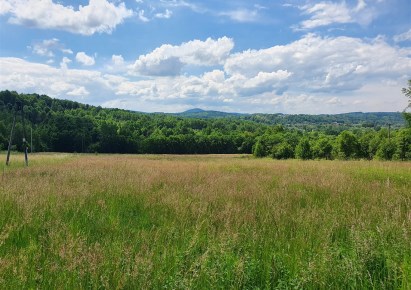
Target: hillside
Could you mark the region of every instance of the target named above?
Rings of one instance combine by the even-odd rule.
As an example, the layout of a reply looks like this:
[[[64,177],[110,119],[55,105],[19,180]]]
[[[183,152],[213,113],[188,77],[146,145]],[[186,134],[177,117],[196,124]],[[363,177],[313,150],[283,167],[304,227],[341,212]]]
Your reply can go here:
[[[13,119],[13,107],[17,100],[23,102],[26,122],[24,129],[20,118],[16,124],[13,149],[23,150],[22,140],[24,130],[33,134],[30,140],[34,151],[124,153],[209,154],[256,153],[258,147],[258,156],[271,156],[279,159],[301,157],[298,152],[299,144],[306,139],[309,145],[309,154],[303,158],[364,158],[371,159],[378,155],[384,159],[400,158],[405,159],[411,157],[411,146],[411,135],[404,127],[404,122],[400,113],[354,113],[334,115],[295,115],[273,114],[239,114],[214,111],[205,111],[200,109],[190,110],[179,114],[145,113],[116,109],[108,109],[66,100],[54,99],[44,95],[32,94],[20,94],[4,90],[0,95],[0,151],[8,147],[8,138]],[[346,149],[344,138],[348,138],[352,144]],[[391,132],[387,129],[391,123]]]
[[[237,113],[230,113],[218,111],[209,110],[205,110],[197,108],[193,109],[192,109],[179,113],[173,113],[172,115],[191,118],[202,118],[206,119],[215,118],[221,118],[240,117],[246,116],[249,114]]]
[[[317,115],[299,114],[283,114],[279,113],[275,114],[266,114],[258,113],[252,114],[219,112],[221,111],[204,110],[198,108],[179,113],[175,113],[171,115],[192,118],[202,118],[206,119],[219,118],[237,118],[245,120],[249,120],[268,125],[276,125],[280,124],[289,127],[294,126],[299,127],[309,125],[340,125],[370,127],[386,126],[389,124],[396,128],[403,127],[405,123],[401,113],[397,112],[357,112],[338,114],[321,114]]]

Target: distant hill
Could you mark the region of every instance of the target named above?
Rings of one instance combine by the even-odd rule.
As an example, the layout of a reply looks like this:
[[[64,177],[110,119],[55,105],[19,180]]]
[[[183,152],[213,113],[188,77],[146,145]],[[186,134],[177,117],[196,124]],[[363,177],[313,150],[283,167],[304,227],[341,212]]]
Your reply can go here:
[[[353,113],[333,114],[323,114],[317,115],[299,114],[295,115],[277,114],[252,114],[243,118],[264,124],[280,124],[286,126],[296,126],[298,127],[304,125],[342,125],[350,127],[378,127],[392,125],[392,127],[398,128],[404,126],[405,122],[400,112],[372,112],[368,113],[358,112],[351,112]]]
[[[173,115],[182,117],[197,118],[209,119],[210,118],[221,118],[234,117],[245,116],[248,114],[236,113],[231,113],[218,111],[208,110],[204,110],[199,108],[195,108],[179,113],[175,113],[171,115]]]
[[[20,140],[28,137],[26,133],[30,131],[30,145],[35,151],[70,152],[129,153],[154,154],[249,154],[258,143],[258,156],[272,156],[276,158],[293,158],[297,156],[295,151],[302,137],[309,138],[314,147],[330,144],[338,151],[336,139],[344,130],[349,130],[361,144],[361,151],[355,156],[361,158],[374,158],[377,151],[381,153],[387,143],[385,139],[391,136],[397,141],[399,134],[407,134],[402,117],[400,113],[365,113],[359,112],[331,115],[322,115],[250,114],[232,113],[194,109],[177,114],[135,112],[127,110],[103,108],[66,100],[54,99],[44,95],[32,94],[19,94],[16,92],[0,91],[0,151],[8,148],[8,137],[13,124],[16,103],[21,102],[24,106],[24,124],[19,117],[16,123],[12,149],[22,151],[24,144]],[[403,145],[399,144],[403,158],[408,158]],[[327,139],[328,144],[318,143],[320,135]],[[378,141],[377,145],[370,147],[370,140]],[[385,155],[381,158],[392,159],[391,155]],[[391,135],[389,135],[388,124],[391,124]],[[327,156],[318,155],[318,158],[330,158]]]
[[[342,125],[350,127],[373,127],[386,126],[390,123],[394,128],[398,128],[404,126],[404,120],[400,112],[355,112],[339,114],[321,114],[317,115],[303,114],[284,114],[280,113],[274,114],[267,114],[257,113],[253,114],[237,113],[231,113],[219,111],[205,110],[199,108],[195,108],[179,113],[170,114],[176,116],[190,118],[208,119],[221,118],[235,118],[252,121],[263,124],[270,125],[280,124],[287,127],[300,127],[306,125]]]

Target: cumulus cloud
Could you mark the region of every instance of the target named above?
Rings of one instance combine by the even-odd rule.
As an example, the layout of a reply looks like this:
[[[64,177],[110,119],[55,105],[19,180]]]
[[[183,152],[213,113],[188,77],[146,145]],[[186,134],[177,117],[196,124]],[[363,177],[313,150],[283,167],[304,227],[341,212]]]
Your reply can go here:
[[[231,38],[223,37],[216,40],[209,38],[205,41],[197,40],[190,41],[177,46],[173,46],[168,44],[163,45],[147,55],[143,55],[138,58],[132,68],[135,73],[144,75],[163,76],[180,74],[181,70],[184,65],[210,66],[222,64],[229,55],[235,44]]]
[[[411,66],[410,50],[396,48],[389,45],[383,39],[379,38],[369,41],[354,38],[344,37],[324,38],[311,33],[299,40],[283,46],[274,46],[268,49],[256,50],[250,50],[234,54],[226,61],[224,68],[227,73],[233,75],[242,75],[250,79],[262,72],[269,72],[285,70],[294,74],[287,81],[288,85],[295,89],[299,88],[303,91],[328,91],[355,90],[360,88],[363,84],[372,79],[385,78],[397,78],[408,74]]]
[[[90,0],[88,5],[84,6],[80,5],[77,10],[70,6],[65,6],[61,4],[55,3],[51,0],[1,0],[0,14],[6,14],[10,15],[9,22],[15,24],[23,25],[36,28],[61,30],[84,35],[91,35],[95,33],[111,33],[117,25],[121,24],[125,19],[133,15],[132,10],[127,9],[124,3],[120,3],[117,5],[106,0]]]
[[[62,59],[60,67],[54,67],[49,65],[31,62],[18,58],[6,57],[8,58],[0,58],[0,89],[4,89],[15,90],[19,92],[46,94],[53,97],[68,98],[75,96],[81,96],[85,97],[92,96],[98,98],[98,105],[102,102],[106,95],[113,95],[115,90],[120,82],[125,81],[121,77],[103,74],[97,71],[71,69],[66,66],[72,61],[66,57]],[[88,103],[96,103],[96,99],[87,99]]]
[[[82,64],[83,65],[87,66],[91,66],[95,64],[95,60],[94,57],[89,56],[84,52],[78,52],[76,55],[76,61]]]
[[[59,67],[29,62],[23,59],[11,58],[0,58],[0,89],[9,89],[21,92],[37,92],[64,98],[83,96],[84,102],[144,111],[178,111],[194,106],[198,107],[231,111],[258,112],[314,113],[360,111],[397,111],[406,106],[406,100],[401,93],[401,88],[410,76],[411,60],[411,49],[391,45],[382,38],[368,40],[346,37],[323,37],[313,34],[308,34],[300,39],[285,45],[279,45],[264,49],[231,53],[233,42],[227,38],[229,45],[220,51],[215,49],[207,50],[206,41],[195,41],[184,43],[178,46],[166,46],[140,58],[132,66],[139,75],[119,75],[115,68],[125,68],[128,64],[121,55],[113,55],[107,64],[113,67],[112,75],[89,69],[74,69],[67,67],[71,60],[67,56],[63,58]],[[188,65],[202,65],[203,73],[197,75],[179,74],[178,66]],[[167,70],[161,72],[161,66],[156,66],[155,61],[171,63]],[[140,76],[145,68],[150,76]],[[218,43],[218,40],[210,40],[210,43]]]

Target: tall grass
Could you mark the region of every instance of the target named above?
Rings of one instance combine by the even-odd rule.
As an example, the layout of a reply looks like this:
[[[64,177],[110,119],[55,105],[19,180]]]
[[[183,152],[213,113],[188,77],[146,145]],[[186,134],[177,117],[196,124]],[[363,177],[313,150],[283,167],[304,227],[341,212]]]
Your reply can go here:
[[[10,289],[33,288],[67,289],[96,288],[136,289],[141,288],[204,289],[229,288],[292,289],[411,289],[411,163],[351,161],[275,161],[267,159],[240,158],[236,156],[210,156],[36,155],[30,167],[6,168],[3,172],[0,197],[0,288]]]

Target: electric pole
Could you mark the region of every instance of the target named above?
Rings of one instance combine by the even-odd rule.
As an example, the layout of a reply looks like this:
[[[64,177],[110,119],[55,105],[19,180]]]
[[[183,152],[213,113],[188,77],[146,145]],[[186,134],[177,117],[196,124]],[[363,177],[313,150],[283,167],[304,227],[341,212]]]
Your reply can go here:
[[[12,143],[17,115],[19,111],[20,113],[22,122],[23,130],[23,139],[22,137],[24,151],[25,155],[25,165],[28,166],[28,143],[26,139],[26,133],[25,126],[24,113],[23,106],[22,102],[18,101],[16,101],[14,108],[14,113],[13,122],[12,126],[9,140],[7,156],[6,163],[7,167],[10,163],[10,154]]]

